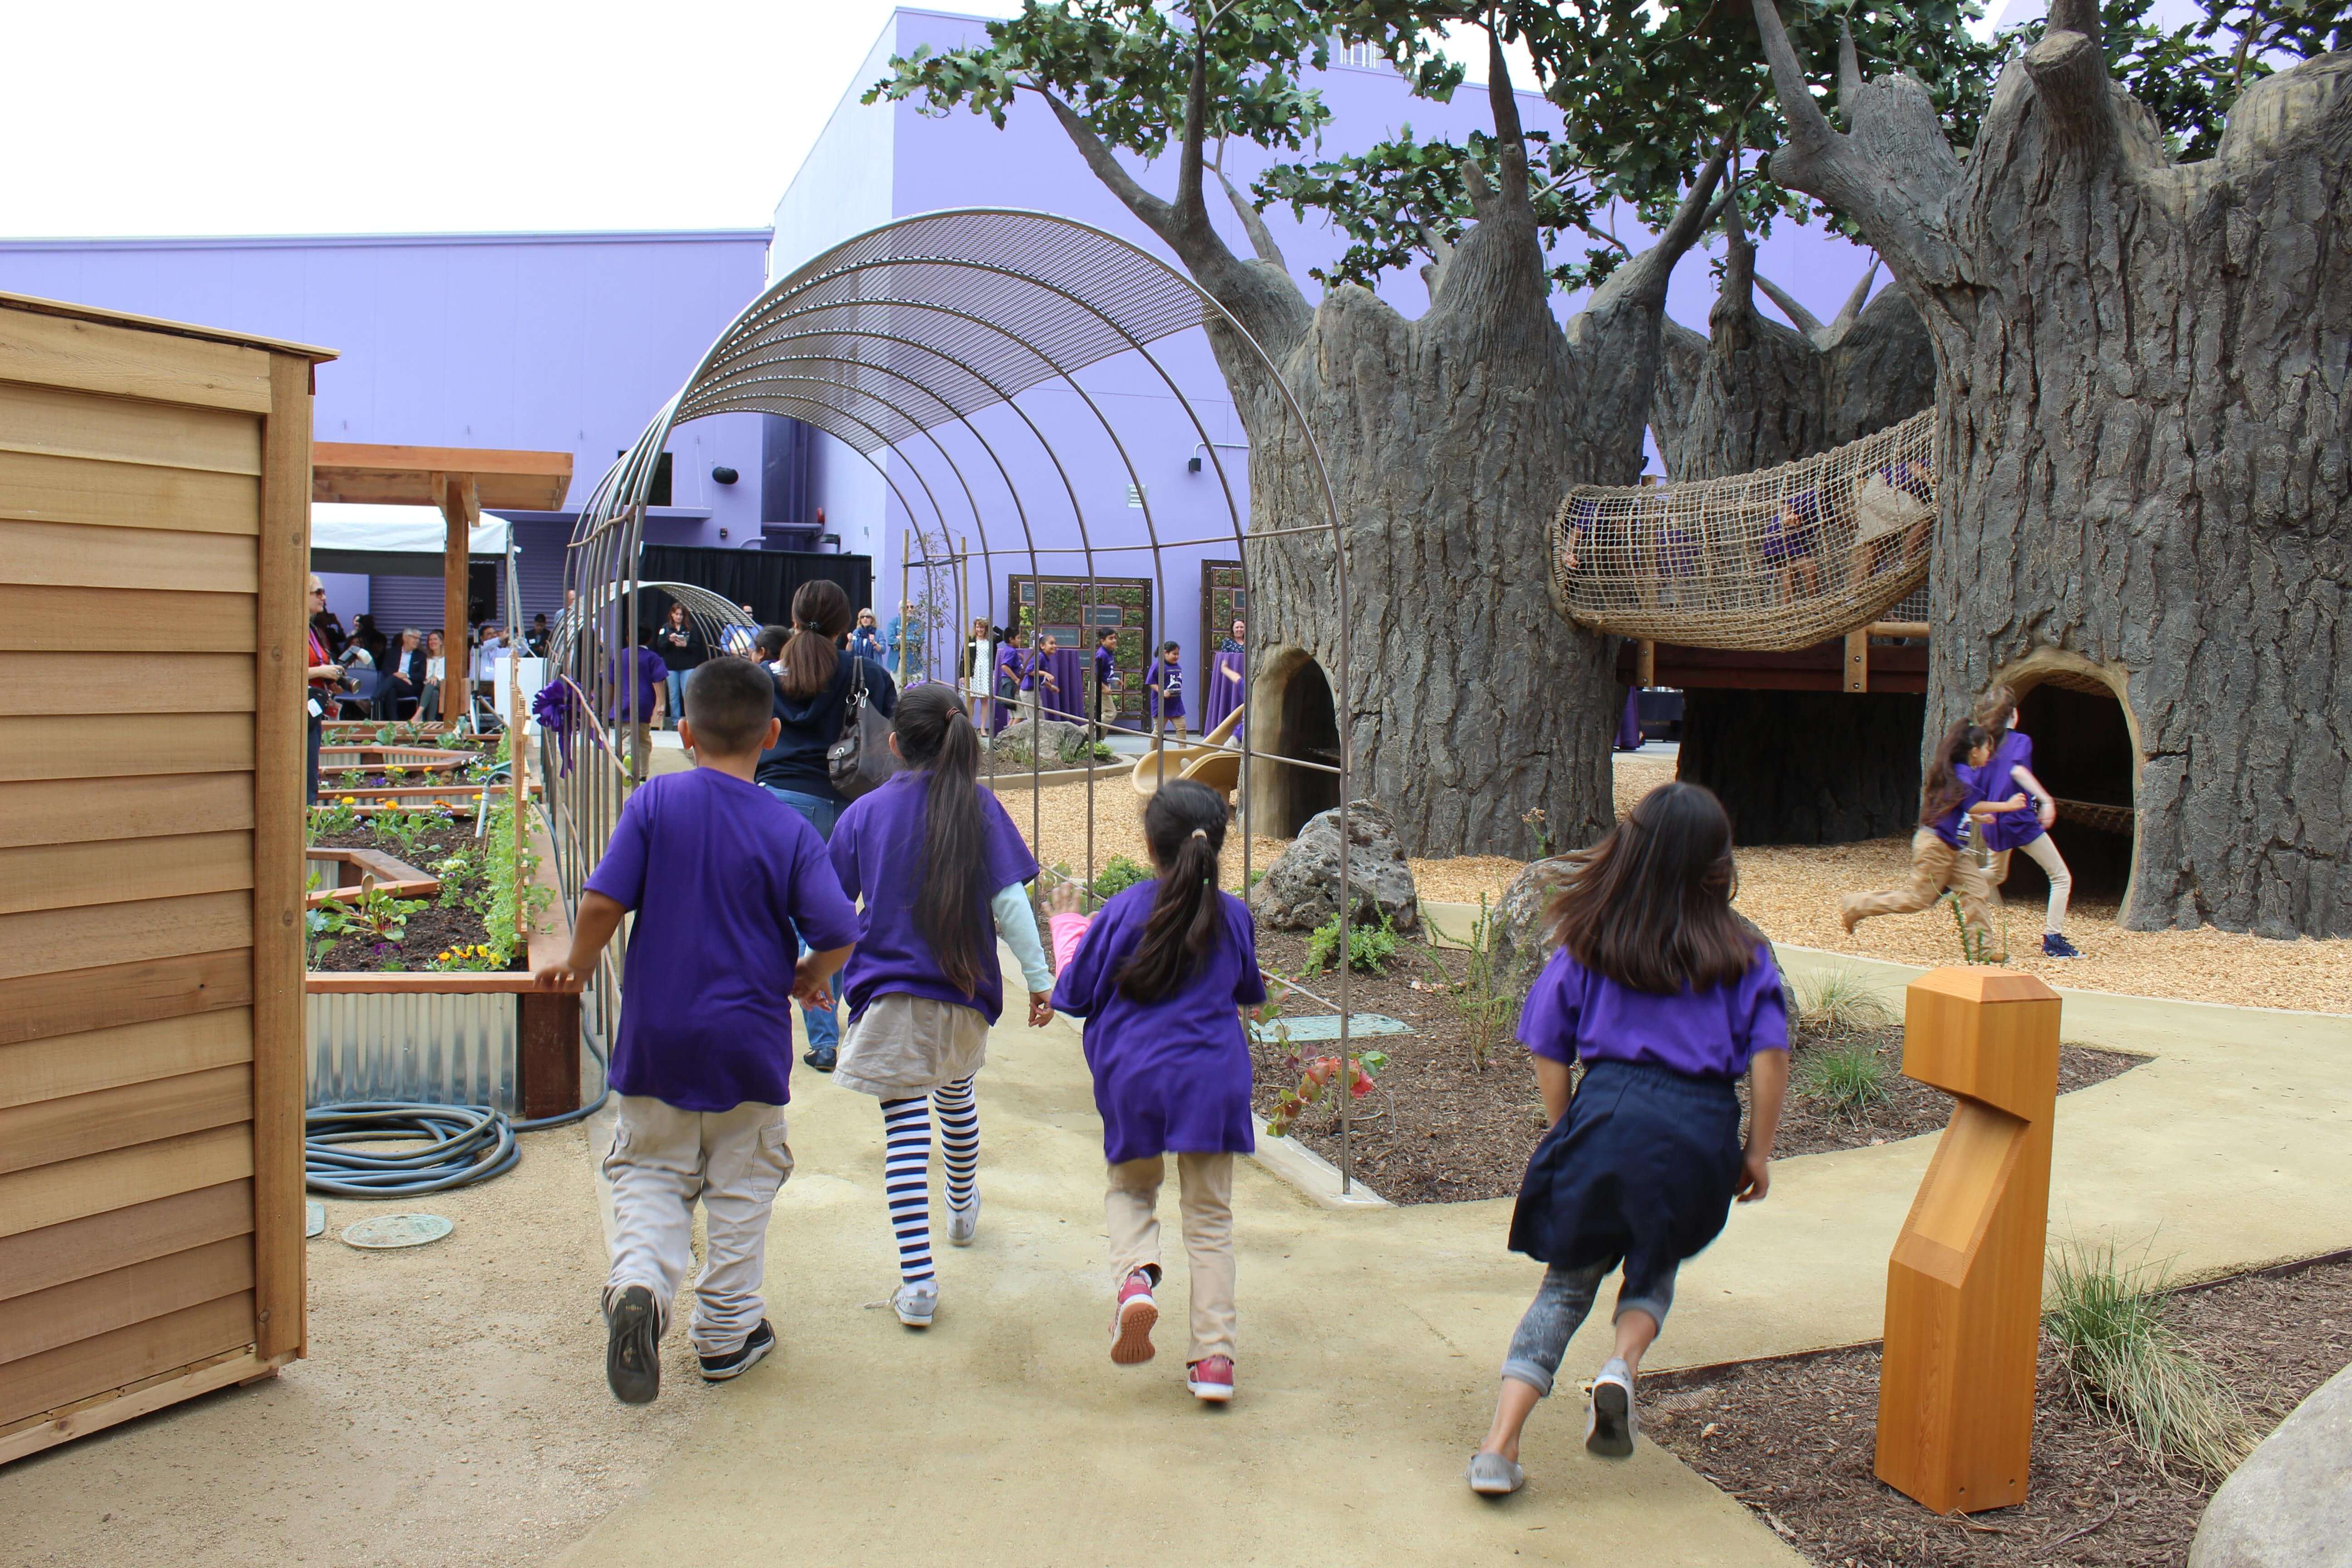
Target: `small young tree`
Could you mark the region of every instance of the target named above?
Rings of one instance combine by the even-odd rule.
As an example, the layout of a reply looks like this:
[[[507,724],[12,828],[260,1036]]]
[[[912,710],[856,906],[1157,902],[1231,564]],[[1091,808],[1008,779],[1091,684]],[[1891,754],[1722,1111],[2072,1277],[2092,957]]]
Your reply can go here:
[[[1003,117],[1024,93],[1048,108],[1095,174],[1264,348],[1303,407],[1337,493],[1354,598],[1348,728],[1369,792],[1386,803],[1412,852],[1529,851],[1525,814],[1540,806],[1565,843],[1590,842],[1613,820],[1608,745],[1621,696],[1607,640],[1570,629],[1549,599],[1549,519],[1575,483],[1630,483],[1640,472],[1668,274],[1701,232],[1729,141],[1769,130],[1769,112],[1754,52],[1696,5],[1662,10],[1622,0],[1570,9],[1532,0],[1467,5],[1460,0],[1032,0],[1015,19],[990,24],[986,46],[899,59],[875,94]],[[1326,212],[1353,244],[1318,302],[1291,276],[1256,207],[1226,186],[1252,257],[1237,256],[1213,225],[1205,182],[1226,138],[1302,153],[1328,115],[1301,75],[1326,63],[1334,41],[1371,45],[1424,97],[1448,97],[1464,77],[1437,49],[1436,29],[1460,23],[1486,32],[1491,132],[1458,145],[1400,136],[1360,156],[1270,171],[1257,197]],[[1320,522],[1323,495],[1280,401],[1230,331],[1209,333],[1249,435],[1253,528],[1265,533]],[[1339,621],[1328,547],[1304,533],[1251,546],[1257,634],[1338,668]],[[1532,137],[1522,125],[1504,45],[1524,43],[1547,91],[1570,111],[1559,137]],[[1410,321],[1361,285],[1381,271],[1425,258],[1430,308]],[[1657,222],[1657,237],[1638,252],[1614,238],[1608,215],[1623,203]],[[1172,197],[1150,189],[1120,154],[1151,157],[1178,147]],[[1585,307],[1562,329],[1549,298],[1559,284],[1593,287]],[[1547,237],[1588,237],[1586,260],[1554,270]],[[1955,30],[1960,11],[1944,0],[1919,13],[1948,20]]]
[[[2126,678],[2140,755],[2135,883],[2126,922],[2140,929],[2201,922],[2276,935],[2352,935],[2352,791],[2344,737],[2352,731],[2352,55],[2329,55],[2273,75],[2263,57],[2275,32],[2228,51],[2236,75],[2172,73],[2168,80],[2242,88],[2206,158],[2116,81],[2095,0],[2053,0],[2043,34],[2005,69],[1965,164],[1946,137],[1921,84],[1899,73],[1865,80],[1851,42],[1839,50],[1835,103],[1849,130],[1833,129],[1772,0],[1752,0],[1789,132],[1770,163],[1775,178],[1844,213],[1885,259],[1927,321],[1937,359],[1939,466],[1929,712],[1958,713],[1993,674],[2043,647],[2063,649]],[[2283,40],[2290,47],[2346,36],[2334,20]]]

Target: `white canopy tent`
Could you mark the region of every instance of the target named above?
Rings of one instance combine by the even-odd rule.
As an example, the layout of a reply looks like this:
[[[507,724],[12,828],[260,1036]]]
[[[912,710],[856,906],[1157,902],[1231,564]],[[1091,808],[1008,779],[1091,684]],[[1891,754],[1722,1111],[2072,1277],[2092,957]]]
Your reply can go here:
[[[436,506],[316,501],[311,504],[311,567],[312,571],[395,576],[442,577],[448,524]],[[468,554],[476,560],[503,560],[509,546],[509,524],[504,519],[484,514],[469,533]]]

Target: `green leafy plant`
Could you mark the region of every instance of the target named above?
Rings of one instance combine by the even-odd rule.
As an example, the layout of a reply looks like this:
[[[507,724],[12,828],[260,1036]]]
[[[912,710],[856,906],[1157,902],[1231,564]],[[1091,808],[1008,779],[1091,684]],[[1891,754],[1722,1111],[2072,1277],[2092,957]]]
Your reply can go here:
[[[1348,932],[1348,961],[1351,970],[1385,976],[1388,963],[1395,955],[1398,946],[1392,917],[1385,913],[1376,928],[1360,920],[1352,923]],[[1315,930],[1309,939],[1306,967],[1309,973],[1320,973],[1331,967],[1338,955],[1340,942],[1341,921],[1337,914]]]
[[[453,825],[450,817],[436,807],[389,805],[376,814],[372,824],[376,837],[399,852],[404,859],[413,858],[428,837],[447,833]]]
[[[1428,986],[1442,993],[1463,1018],[1474,1070],[1484,1071],[1488,1065],[1494,1042],[1515,1017],[1523,996],[1519,987],[1512,984],[1493,953],[1496,916],[1483,894],[1465,954],[1464,976],[1457,981],[1433,952],[1423,954],[1434,977]]]
[[[454,910],[462,907],[467,900],[469,889],[478,882],[483,871],[482,860],[475,852],[462,848],[433,863],[430,868],[442,884],[437,901],[441,908]]]
[[[1793,986],[1797,1006],[1791,1025],[1801,1035],[1811,1037],[1843,1035],[1893,1022],[1894,1015],[1883,994],[1864,977],[1852,970],[1841,967],[1822,970],[1795,980]]]
[[[356,796],[346,795],[310,807],[309,828],[312,839],[348,832],[357,826]]]
[[[1113,854],[1093,880],[1089,889],[1097,900],[1105,900],[1129,888],[1152,879],[1154,875],[1150,868],[1122,854]]]
[[[1267,1121],[1268,1136],[1287,1137],[1310,1108],[1323,1100],[1340,1075],[1340,1060],[1336,1055],[1303,1059],[1294,1052],[1289,1060],[1301,1072],[1297,1085],[1282,1090]],[[1370,1050],[1353,1056],[1349,1065],[1349,1089],[1353,1097],[1360,1100],[1371,1093],[1375,1079],[1389,1061],[1384,1052]]]
[[[495,945],[484,943],[463,945],[444,951],[435,955],[428,967],[435,970],[451,972],[497,972],[509,967],[509,957],[502,954]]]
[[[1998,965],[2005,962],[1998,953],[1990,931],[1970,927],[1956,893],[1946,893],[1944,900],[1955,922],[1964,960],[1970,965]],[[2007,922],[2003,912],[2003,934],[2005,939]],[[2000,945],[2005,951],[2005,940]]]
[[[2254,1446],[2253,1426],[2242,1402],[2220,1374],[2184,1346],[2170,1323],[2166,1272],[2159,1265],[2124,1263],[2112,1241],[2102,1244],[2074,1243],[2053,1249],[2051,1270],[2052,1301],[2043,1322],[2058,1351],[2069,1387],[2083,1406],[2115,1419],[2160,1469],[2179,1464],[2217,1480],[2234,1470]]]
[[[507,967],[527,941],[527,931],[551,902],[553,891],[533,882],[541,858],[526,846],[517,852],[512,801],[503,800],[492,807],[485,826],[487,907],[482,910],[489,942],[499,953],[499,968]]]
[[[1530,828],[1536,839],[1539,859],[1554,858],[1555,848],[1553,837],[1549,827],[1547,815],[1543,808],[1536,807],[1522,815],[1521,821]]]
[[[365,783],[364,773],[360,769],[346,769],[338,775],[338,784],[346,790],[353,790],[363,786]]]
[[[375,943],[398,943],[404,940],[407,919],[425,907],[425,900],[403,900],[376,887],[373,876],[366,877],[352,897],[340,890],[311,913],[318,917],[312,927],[314,933],[324,937],[329,947],[341,939],[351,938]]]
[[[1831,1113],[1858,1120],[1870,1106],[1885,1097],[1895,1074],[1892,1066],[1877,1049],[1864,1041],[1849,1041],[1810,1047],[1798,1052],[1791,1075],[1798,1092],[1819,1103]]]

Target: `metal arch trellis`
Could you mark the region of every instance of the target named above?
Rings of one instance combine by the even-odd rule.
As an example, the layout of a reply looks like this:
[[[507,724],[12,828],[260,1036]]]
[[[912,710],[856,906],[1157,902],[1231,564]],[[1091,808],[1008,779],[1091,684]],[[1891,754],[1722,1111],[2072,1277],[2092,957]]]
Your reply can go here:
[[[1169,608],[1164,550],[1230,542],[1249,590],[1253,545],[1284,535],[1328,537],[1339,631],[1333,697],[1339,740],[1336,764],[1261,750],[1248,723],[1223,751],[1238,755],[1243,891],[1251,884],[1251,786],[1259,763],[1337,775],[1342,955],[1356,910],[1348,852],[1354,763],[1350,725],[1351,622],[1343,530],[1323,458],[1296,399],[1263,348],[1223,306],[1163,261],[1118,237],[1066,217],[1013,209],[970,207],[896,220],[840,242],[772,286],[721,332],[677,394],[599,481],[576,522],[566,563],[567,608],[557,646],[558,668],[584,708],[573,764],[550,790],[566,900],[573,901],[614,823],[631,779],[604,714],[621,717],[615,675],[636,657],[640,592],[659,586],[685,599],[698,623],[733,612],[636,578],[647,500],[660,455],[676,426],[711,415],[753,411],[795,417],[843,441],[872,466],[911,524],[922,588],[900,607],[902,637],[918,604],[923,606],[919,670],[968,678],[969,567],[978,562],[988,626],[1013,624],[996,613],[996,563],[1019,563],[1042,585],[1046,560],[1077,558],[1084,571],[1055,574],[1099,601],[1098,558],[1149,552],[1161,616]],[[1320,523],[1250,532],[1216,440],[1151,344],[1203,326],[1222,330],[1264,373],[1313,467],[1324,514]],[[1208,538],[1165,539],[1128,444],[1077,373],[1122,355],[1146,365],[1195,431],[1223,503],[1225,530]],[[1144,543],[1101,542],[1055,433],[1020,399],[1047,385],[1072,394],[1082,411],[1060,446],[1087,435],[1108,444],[1142,513]],[[1342,961],[1337,984],[1342,1190],[1354,1177],[1349,966]],[[1243,703],[1255,697],[1261,595],[1250,592],[1243,654]],[[1086,758],[1086,879],[1095,879],[1096,786],[1103,773],[1090,746]],[[1051,476],[1025,496],[1007,453],[1034,443]],[[1041,841],[1045,759],[1037,744],[1029,746],[1030,833]],[[617,985],[609,962],[594,981],[597,1018],[617,1018]],[[992,440],[973,416],[1002,407],[1014,422]],[[944,435],[975,445],[981,466],[968,473]],[[1064,505],[1074,542],[1054,532]],[[1169,764],[1162,746],[1152,766],[1164,781]],[[716,648],[723,626],[703,626]]]

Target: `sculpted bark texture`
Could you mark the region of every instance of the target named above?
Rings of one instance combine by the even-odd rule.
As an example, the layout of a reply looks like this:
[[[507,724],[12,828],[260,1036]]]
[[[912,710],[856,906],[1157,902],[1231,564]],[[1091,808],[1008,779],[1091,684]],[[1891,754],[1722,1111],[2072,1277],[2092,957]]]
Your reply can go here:
[[[2344,615],[2352,542],[2352,55],[2328,55],[2255,83],[2238,102],[2213,159],[2172,165],[2148,116],[2105,75],[2095,0],[2055,0],[2044,37],[2006,69],[1965,168],[1944,142],[1924,89],[1907,77],[1864,82],[1850,58],[1840,71],[1852,132],[1835,132],[1812,100],[1769,0],[1753,0],[1791,133],[1773,174],[1852,215],[1927,321],[1938,367],[1940,522],[1934,558],[1929,726],[1960,711],[1987,681],[2045,650],[2062,650],[2124,680],[2140,756],[2130,927],[2211,924],[2273,935],[2352,935],[2352,630]]]
[[[1517,111],[1498,55],[1490,94],[1502,155],[1499,184],[1470,173],[1477,221],[1425,270],[1431,307],[1411,321],[1363,288],[1338,287],[1310,309],[1254,212],[1234,198],[1258,258],[1245,262],[1228,252],[1201,209],[1198,139],[1188,138],[1174,204],[1145,193],[1074,114],[1057,105],[1064,124],[1105,183],[1172,246],[1192,274],[1265,349],[1295,397],[1322,454],[1346,541],[1348,600],[1344,606],[1328,537],[1261,538],[1247,547],[1257,643],[1306,648],[1327,672],[1349,671],[1342,721],[1353,756],[1357,790],[1386,807],[1409,854],[1534,853],[1524,814],[1540,805],[1560,843],[1587,844],[1613,823],[1611,740],[1622,700],[1607,640],[1572,629],[1550,599],[1549,523],[1564,492],[1578,482],[1631,484],[1639,475],[1668,273],[1696,237],[1723,160],[1717,159],[1656,247],[1622,266],[1564,331],[1553,318]],[[1321,527],[1327,511],[1319,474],[1280,393],[1232,328],[1213,322],[1209,336],[1249,435],[1253,532]]]

